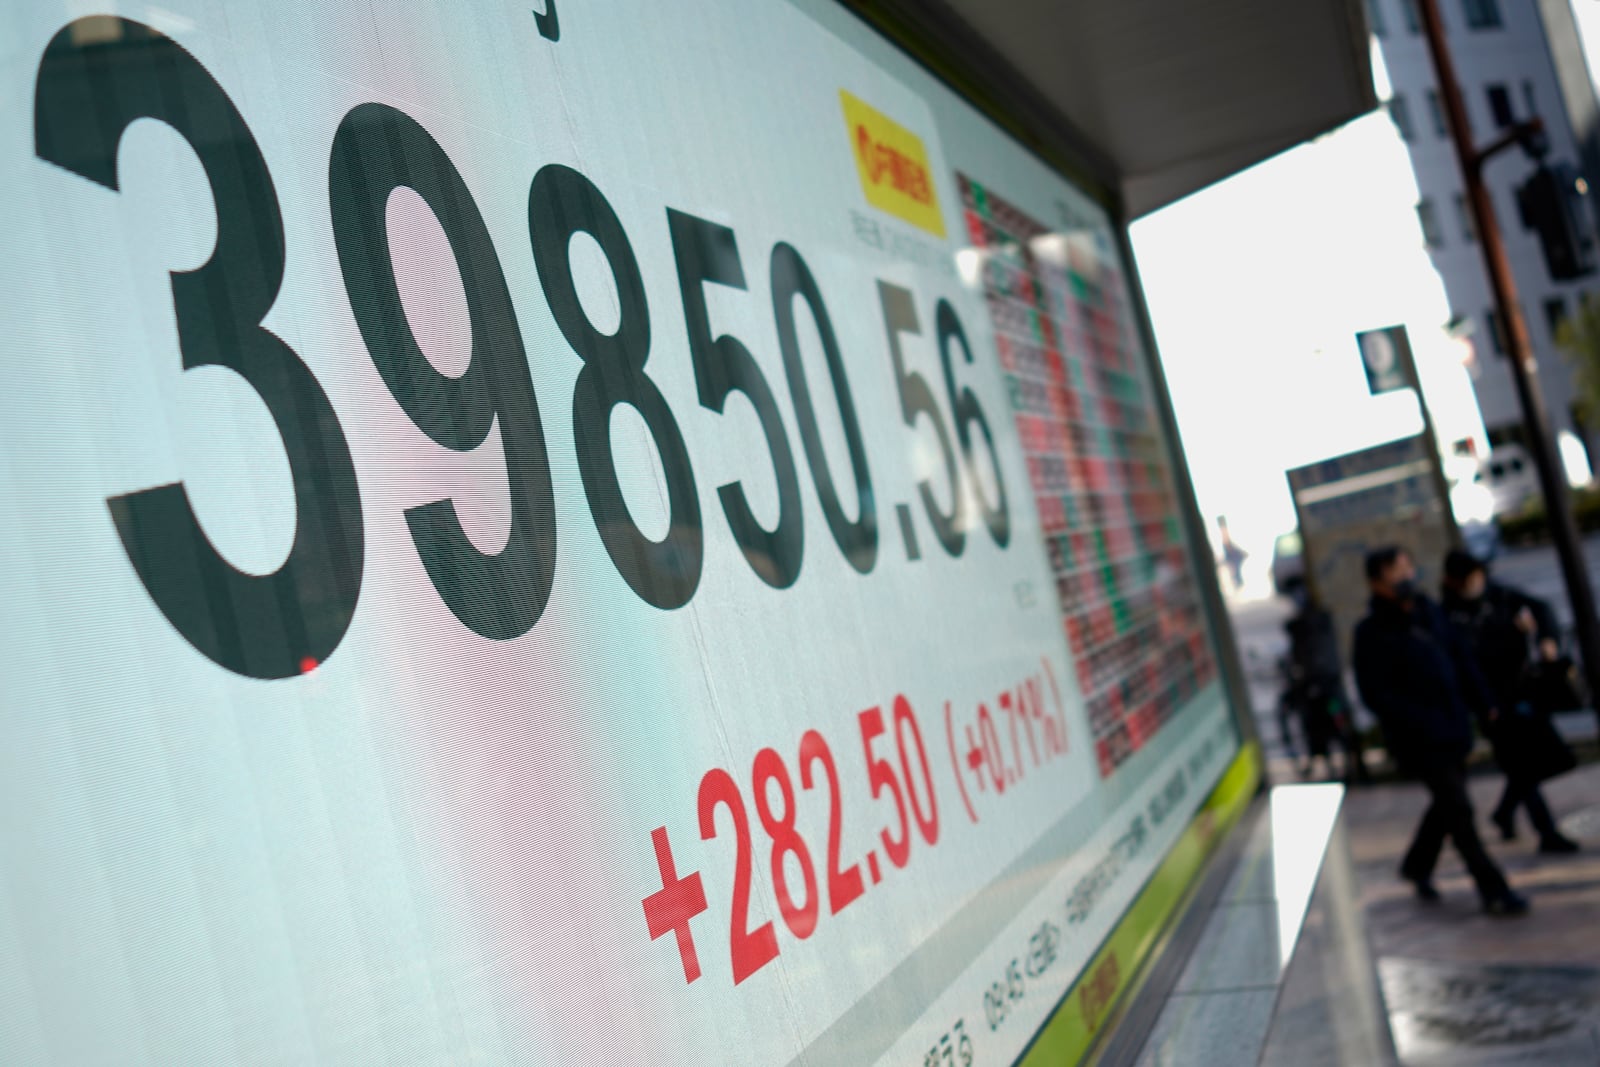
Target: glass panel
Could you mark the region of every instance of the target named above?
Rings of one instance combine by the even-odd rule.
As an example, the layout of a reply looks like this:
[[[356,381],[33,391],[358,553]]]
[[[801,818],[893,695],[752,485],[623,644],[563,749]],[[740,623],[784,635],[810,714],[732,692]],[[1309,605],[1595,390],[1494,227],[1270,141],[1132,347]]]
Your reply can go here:
[[[0,13],[0,142],[10,213],[0,254],[0,331],[16,351],[0,401],[8,548],[0,580],[7,665],[0,833],[0,990],[0,1058],[9,1063],[845,1063],[1014,1062],[1183,834],[1240,747],[1203,595],[1211,567],[1163,417],[1118,219],[842,6],[709,0],[691,17],[661,3],[171,2],[78,19],[79,4],[44,0]],[[1121,979],[1100,969],[1088,987],[1109,1006]]]

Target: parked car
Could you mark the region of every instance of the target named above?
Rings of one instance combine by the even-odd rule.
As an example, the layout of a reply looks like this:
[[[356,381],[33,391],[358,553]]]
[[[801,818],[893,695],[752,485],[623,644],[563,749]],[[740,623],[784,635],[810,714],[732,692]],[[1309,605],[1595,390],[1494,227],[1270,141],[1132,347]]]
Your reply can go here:
[[[1449,501],[1466,550],[1479,559],[1487,561],[1497,557],[1501,546],[1501,534],[1495,519],[1496,502],[1492,491],[1479,481],[1459,481],[1450,492]]]
[[[1305,569],[1302,538],[1298,531],[1291,531],[1280,535],[1276,538],[1271,562],[1271,574],[1275,591],[1281,596],[1287,596],[1289,584],[1293,581],[1304,578]]]
[[[1527,452],[1521,445],[1509,444],[1495,447],[1480,466],[1474,481],[1489,490],[1493,499],[1493,514],[1497,517],[1517,514],[1541,496],[1537,473]]]

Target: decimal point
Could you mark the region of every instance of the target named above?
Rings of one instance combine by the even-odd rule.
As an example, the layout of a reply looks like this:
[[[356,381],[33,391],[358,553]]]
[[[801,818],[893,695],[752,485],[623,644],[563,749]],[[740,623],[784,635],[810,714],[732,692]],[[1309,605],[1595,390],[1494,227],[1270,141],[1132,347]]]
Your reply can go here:
[[[870,877],[873,884],[878,884],[881,880],[881,873],[878,858],[875,852],[870,852],[867,857],[868,868]]]

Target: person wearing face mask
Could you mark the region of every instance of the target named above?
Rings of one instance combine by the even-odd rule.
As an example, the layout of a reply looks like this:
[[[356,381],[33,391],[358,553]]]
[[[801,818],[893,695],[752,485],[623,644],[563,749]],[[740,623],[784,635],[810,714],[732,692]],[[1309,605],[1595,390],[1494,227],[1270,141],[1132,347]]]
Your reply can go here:
[[[1353,664],[1361,698],[1379,720],[1388,750],[1402,773],[1423,783],[1431,799],[1399,871],[1424,902],[1440,899],[1431,878],[1446,837],[1453,841],[1475,883],[1486,912],[1495,917],[1522,915],[1530,909],[1526,899],[1513,891],[1478,837],[1466,784],[1465,760],[1473,744],[1473,714],[1490,720],[1498,715],[1492,696],[1461,635],[1432,601],[1418,592],[1414,562],[1402,548],[1390,546],[1368,554],[1365,571],[1371,595],[1369,614],[1355,627]]]
[[[1549,722],[1549,708],[1539,707],[1534,686],[1536,665],[1555,665],[1560,657],[1556,619],[1548,603],[1489,580],[1486,564],[1462,550],[1451,550],[1444,562],[1442,605],[1452,624],[1467,638],[1501,715],[1483,726],[1507,780],[1502,797],[1491,817],[1506,841],[1515,838],[1515,812],[1524,805],[1540,840],[1541,853],[1576,853],[1579,845],[1560,833],[1539,788],[1541,782],[1576,766],[1574,755]]]

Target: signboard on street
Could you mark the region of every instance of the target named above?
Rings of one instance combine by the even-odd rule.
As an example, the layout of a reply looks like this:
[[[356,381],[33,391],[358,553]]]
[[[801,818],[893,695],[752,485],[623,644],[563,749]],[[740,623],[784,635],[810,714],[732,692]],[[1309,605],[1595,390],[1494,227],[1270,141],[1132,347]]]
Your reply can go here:
[[[1403,324],[1391,327],[1358,333],[1357,338],[1369,391],[1373,395],[1416,386],[1416,369],[1407,331]]]
[[[0,175],[5,193],[0,329],[12,352],[0,397],[7,669],[0,754],[0,1063],[1011,1064],[1055,1017],[1085,1042],[1105,1018],[1227,812],[1193,818],[1233,764],[1229,804],[1249,795],[1178,479],[1115,225],[1098,204],[840,6],[698,0],[687,4],[164,2],[91,17],[49,0],[0,14]]]
[[[1456,533],[1447,498],[1439,490],[1444,483],[1437,456],[1427,435],[1416,435],[1290,470],[1287,475],[1302,535],[1305,569],[1310,589],[1333,616],[1347,665],[1354,626],[1366,613],[1369,598],[1364,568],[1366,554],[1385,545],[1401,545],[1409,551],[1417,563],[1419,584],[1430,591],[1437,588],[1443,556],[1456,543]]]

